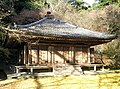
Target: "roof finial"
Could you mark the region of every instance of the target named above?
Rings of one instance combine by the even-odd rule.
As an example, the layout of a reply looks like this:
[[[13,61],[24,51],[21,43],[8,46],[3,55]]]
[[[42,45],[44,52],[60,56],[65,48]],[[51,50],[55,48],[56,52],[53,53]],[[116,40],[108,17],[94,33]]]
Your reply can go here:
[[[53,19],[54,18],[54,14],[53,16],[50,11],[47,11],[47,14],[44,16],[47,17],[49,19]]]

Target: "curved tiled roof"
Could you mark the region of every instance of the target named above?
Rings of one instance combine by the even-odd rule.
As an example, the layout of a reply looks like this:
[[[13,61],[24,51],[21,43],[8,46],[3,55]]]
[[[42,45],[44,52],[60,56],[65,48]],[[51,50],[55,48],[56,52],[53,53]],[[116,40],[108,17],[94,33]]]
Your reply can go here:
[[[79,27],[76,26],[60,20],[53,18],[54,19],[50,19],[46,17],[44,18],[43,19],[30,24],[24,25],[17,25],[20,29],[21,27],[20,31],[21,30],[32,33],[37,35],[48,36],[58,37],[62,37],[69,38],[67,37],[74,38],[94,38],[100,40],[98,39],[107,40],[111,40],[115,38],[117,36],[110,34],[104,33],[93,31]]]

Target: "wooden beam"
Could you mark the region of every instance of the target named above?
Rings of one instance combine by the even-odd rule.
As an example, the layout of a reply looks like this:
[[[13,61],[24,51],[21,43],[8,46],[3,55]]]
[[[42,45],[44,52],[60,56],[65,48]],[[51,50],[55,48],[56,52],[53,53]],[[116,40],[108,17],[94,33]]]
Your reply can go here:
[[[88,45],[80,45],[68,44],[61,44],[49,43],[30,43],[33,45],[37,45],[35,46],[40,45],[53,46],[58,46],[62,47],[60,46],[69,47],[73,46],[78,47],[88,47]]]

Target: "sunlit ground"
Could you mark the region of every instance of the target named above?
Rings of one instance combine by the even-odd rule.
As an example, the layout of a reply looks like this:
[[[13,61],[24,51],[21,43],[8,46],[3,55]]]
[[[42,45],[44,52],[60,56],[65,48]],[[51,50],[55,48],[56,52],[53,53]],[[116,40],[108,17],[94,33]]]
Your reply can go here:
[[[58,77],[51,77],[41,78],[37,78],[21,79],[9,79],[4,81],[0,81],[0,89],[120,89],[120,73],[115,73],[111,74],[107,74],[93,75],[86,75],[74,76]]]

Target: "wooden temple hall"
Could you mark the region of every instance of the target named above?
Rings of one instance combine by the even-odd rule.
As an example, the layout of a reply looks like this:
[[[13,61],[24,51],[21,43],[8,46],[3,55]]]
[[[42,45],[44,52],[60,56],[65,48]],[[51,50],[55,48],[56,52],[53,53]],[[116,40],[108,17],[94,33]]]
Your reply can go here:
[[[49,12],[44,18],[40,20],[29,24],[23,25],[17,25],[17,30],[9,30],[8,33],[8,40],[7,44],[9,44],[9,46],[12,46],[16,47],[19,51],[18,64],[20,65],[16,65],[16,68],[19,69],[30,68],[32,73],[33,71],[33,69],[36,68],[38,69],[44,67],[58,67],[64,65],[64,66],[73,65],[86,65],[91,64],[95,62],[94,57],[94,50],[93,46],[109,42],[114,39],[115,39],[115,35],[108,34],[104,33],[97,32],[95,31],[91,31],[87,29],[81,28],[58,19],[54,18],[54,16]]]

